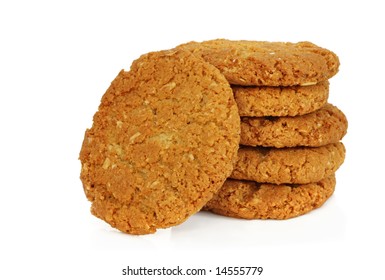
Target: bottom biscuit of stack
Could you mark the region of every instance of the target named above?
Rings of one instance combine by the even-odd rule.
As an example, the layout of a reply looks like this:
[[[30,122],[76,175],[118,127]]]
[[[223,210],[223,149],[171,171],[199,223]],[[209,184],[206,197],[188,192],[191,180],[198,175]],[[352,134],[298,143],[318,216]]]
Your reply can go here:
[[[335,175],[334,174],[315,183],[301,184],[286,184],[278,185],[240,180],[228,179],[218,193],[207,203],[203,209],[218,214],[235,218],[252,219],[286,219],[291,218],[305,214],[323,205],[328,198],[333,194],[336,183]]]

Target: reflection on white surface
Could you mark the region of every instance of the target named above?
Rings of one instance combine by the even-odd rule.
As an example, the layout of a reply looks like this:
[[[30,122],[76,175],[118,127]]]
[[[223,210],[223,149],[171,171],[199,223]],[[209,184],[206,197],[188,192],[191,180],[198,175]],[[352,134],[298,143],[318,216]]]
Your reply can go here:
[[[189,218],[185,223],[171,228],[158,230],[155,234],[136,236],[119,232],[98,219],[90,216],[88,219],[92,219],[93,229],[89,232],[90,236],[89,243],[90,249],[99,250],[153,250],[162,249],[166,250],[181,249],[195,249],[204,248],[208,250],[222,248],[240,248],[280,246],[290,244],[307,244],[327,242],[337,242],[343,240],[346,228],[346,218],[343,212],[339,207],[337,200],[333,195],[322,207],[302,216],[286,220],[248,220],[225,217],[208,212],[200,212]]]
[[[313,211],[305,215],[287,220],[246,220],[224,217],[206,212],[199,213],[191,218],[184,224],[180,226],[172,228],[171,233],[174,246],[188,245],[191,241],[190,235],[200,237],[200,244],[194,244],[194,246],[215,247],[223,247],[224,243],[227,247],[276,246],[287,244],[320,242],[341,240],[344,234],[346,222],[345,218],[341,210],[335,205],[333,197],[321,208]]]

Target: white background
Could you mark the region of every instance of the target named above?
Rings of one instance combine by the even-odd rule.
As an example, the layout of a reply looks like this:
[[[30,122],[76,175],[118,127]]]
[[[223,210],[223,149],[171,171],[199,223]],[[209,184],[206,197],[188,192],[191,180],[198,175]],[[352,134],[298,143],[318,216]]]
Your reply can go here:
[[[263,266],[264,272],[260,277],[232,276],[231,279],[336,279],[385,279],[384,262],[384,157],[384,73],[385,58],[384,31],[380,29],[385,25],[381,1],[208,1],[142,1],[0,1],[0,8],[0,233],[1,279],[123,279],[121,272],[124,267],[164,267],[203,268],[215,270],[216,266]],[[101,97],[121,68],[128,69],[132,61],[144,53],[169,48],[191,40],[201,41],[215,38],[280,41],[311,41],[338,54],[341,61],[340,71],[331,81],[330,101],[344,111],[349,121],[348,135],[343,140],[347,149],[346,161],[337,173],[337,186],[335,194],[322,208],[302,217],[285,221],[248,221],[232,219],[200,212],[180,226],[145,236],[132,236],[120,233],[89,213],[90,204],[85,198],[79,178],[80,164],[78,157],[85,129],[90,126]],[[195,279],[227,279],[213,275]],[[186,276],[162,279],[194,279]],[[136,276],[130,279],[147,279]]]

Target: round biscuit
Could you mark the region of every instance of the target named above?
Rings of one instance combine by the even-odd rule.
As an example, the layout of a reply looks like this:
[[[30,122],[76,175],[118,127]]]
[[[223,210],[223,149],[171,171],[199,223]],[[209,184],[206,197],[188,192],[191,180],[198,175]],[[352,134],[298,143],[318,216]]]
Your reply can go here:
[[[339,167],[343,164],[346,152],[343,143],[339,142],[319,147],[303,147],[283,148],[279,149],[275,148],[251,147],[241,147],[238,152],[238,158],[230,178],[244,180],[250,180],[263,183],[282,184],[305,184],[313,182],[317,182],[335,173]]]
[[[235,41],[223,39],[218,39],[201,42],[190,42],[177,47],[186,49],[201,56],[220,70],[231,84],[249,86],[279,86],[310,85],[327,80],[333,76],[338,72],[339,64],[339,59],[336,54],[326,49],[309,42],[300,42],[296,43],[284,42],[248,41],[245,40]]]
[[[279,87],[269,87],[265,86],[253,87],[233,86],[234,97],[237,104],[240,116],[258,117],[271,116],[279,117],[280,116],[293,116],[302,115],[316,111],[326,104],[329,94],[329,81],[324,81],[315,85],[303,86]]]
[[[288,219],[302,215],[322,206],[333,193],[335,188],[336,183],[335,176],[332,175],[316,183],[312,183],[300,185],[277,185],[260,183],[249,181],[227,180],[224,185],[216,195],[206,205],[203,209],[218,214],[235,218],[252,219]]]
[[[348,124],[346,117],[343,112],[336,107],[330,104],[326,104],[320,109],[306,115],[290,117],[245,117],[241,118],[241,136],[240,145],[255,146],[274,147],[278,148],[289,147],[304,146],[317,147],[338,142],[344,137],[347,132]]]
[[[145,54],[133,62],[130,71],[121,71],[103,96],[98,110],[94,116],[92,128],[86,130],[80,156],[82,166],[81,178],[86,196],[92,203],[91,212],[95,215],[121,231],[132,234],[146,234],[154,232],[158,229],[178,225],[203,207],[219,189],[232,170],[239,144],[240,120],[230,85],[218,69],[187,51],[176,49]]]

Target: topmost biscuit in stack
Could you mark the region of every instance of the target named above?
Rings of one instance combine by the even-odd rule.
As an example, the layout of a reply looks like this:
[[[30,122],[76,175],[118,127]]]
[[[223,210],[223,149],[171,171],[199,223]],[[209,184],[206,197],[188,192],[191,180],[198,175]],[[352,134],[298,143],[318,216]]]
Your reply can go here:
[[[231,85],[241,118],[241,138],[238,159],[232,174],[223,187],[204,208],[223,215],[244,218],[262,218],[285,219],[303,214],[322,205],[333,192],[335,185],[334,173],[344,161],[345,149],[340,141],[347,132],[347,121],[343,113],[336,107],[327,103],[329,92],[329,79],[338,72],[339,58],[332,52],[308,42],[291,43],[246,41],[232,41],[221,39],[199,43],[191,42],[180,46],[203,58],[220,69]]]
[[[333,76],[338,72],[339,63],[339,59],[333,52],[319,47],[309,42],[290,43],[276,42],[242,41],[234,41],[222,39],[217,39],[200,43],[194,42],[187,43],[177,47],[189,50],[195,54],[200,56],[208,62],[218,68],[221,72],[232,85],[252,86],[291,86],[300,85],[304,86],[313,85],[327,80]]]

